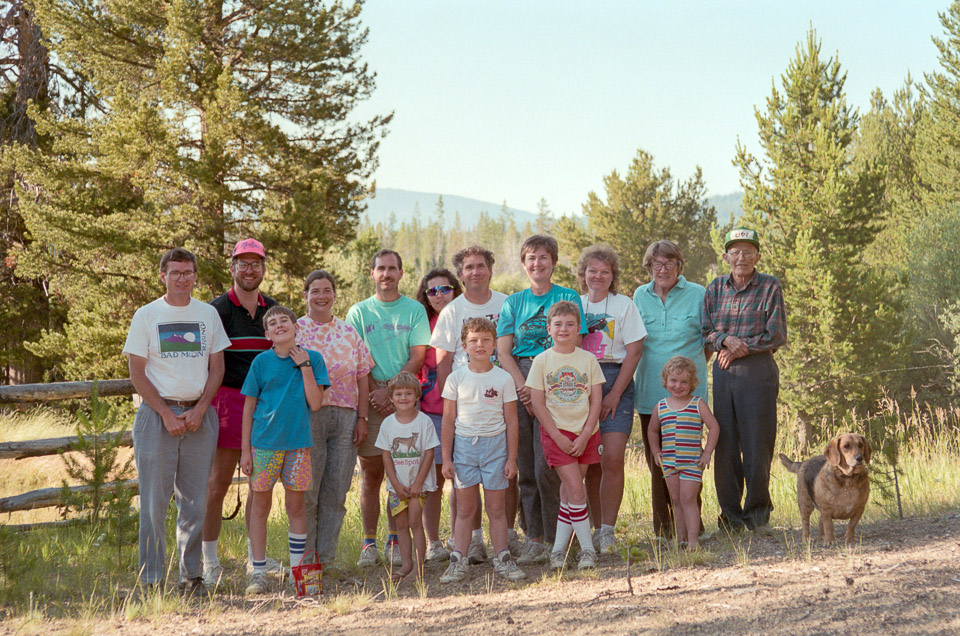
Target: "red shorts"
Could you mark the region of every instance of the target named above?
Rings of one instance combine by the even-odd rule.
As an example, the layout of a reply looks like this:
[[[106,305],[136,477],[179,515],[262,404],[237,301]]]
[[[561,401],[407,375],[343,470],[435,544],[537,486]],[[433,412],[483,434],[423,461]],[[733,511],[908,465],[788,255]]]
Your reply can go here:
[[[245,397],[239,389],[221,386],[211,404],[219,419],[219,434],[217,448],[236,449],[241,449],[242,443],[242,419]]]
[[[540,431],[541,442],[546,462],[550,468],[577,463],[583,465],[600,464],[601,460],[599,449],[601,438],[599,431],[595,432],[589,439],[583,454],[578,457],[574,457],[563,452],[541,426]],[[579,434],[563,430],[558,431],[573,442]]]

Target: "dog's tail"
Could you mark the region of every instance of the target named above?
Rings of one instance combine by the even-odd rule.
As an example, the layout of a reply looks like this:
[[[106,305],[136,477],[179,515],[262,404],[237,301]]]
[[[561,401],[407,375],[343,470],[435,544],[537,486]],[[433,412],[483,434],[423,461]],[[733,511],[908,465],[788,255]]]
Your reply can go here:
[[[779,455],[781,462],[788,471],[796,474],[799,470],[802,463],[800,462],[795,462],[791,460],[785,455],[781,452]]]

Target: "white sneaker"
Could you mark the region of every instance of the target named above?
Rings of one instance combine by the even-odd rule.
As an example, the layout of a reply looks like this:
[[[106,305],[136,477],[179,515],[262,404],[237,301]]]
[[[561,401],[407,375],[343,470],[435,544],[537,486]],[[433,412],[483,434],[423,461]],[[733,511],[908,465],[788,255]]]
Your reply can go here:
[[[459,582],[467,578],[469,565],[466,558],[457,554],[452,554],[450,558],[450,563],[444,573],[440,578],[440,583],[450,583]]]
[[[495,573],[505,579],[511,581],[518,581],[526,578],[526,574],[519,568],[511,555],[507,551],[502,557],[496,556],[492,559],[493,567]]]
[[[485,546],[483,540],[472,539],[469,545],[467,559],[470,565],[475,565],[483,563],[486,561],[487,557]]]
[[[523,548],[523,552],[517,559],[518,565],[526,565],[531,564],[544,563],[549,560],[549,554],[544,544],[539,542],[527,541]]]
[[[402,566],[402,557],[398,542],[389,542],[386,547],[384,553],[384,558],[386,561],[394,566]]]
[[[268,573],[280,573],[283,569],[282,564],[278,561],[269,557],[266,557],[266,566],[265,571]],[[253,564],[249,560],[247,563],[246,572],[251,577],[253,573]]]
[[[256,572],[251,575],[249,583],[245,590],[245,595],[255,595],[264,594],[269,591],[269,583],[266,573]]]
[[[448,559],[450,554],[441,541],[438,540],[431,543],[427,550],[425,561],[440,561]]]
[[[565,567],[565,563],[566,555],[564,552],[554,551],[549,552],[549,558],[550,568],[556,570],[561,569]]]
[[[611,530],[606,532],[600,532],[594,539],[594,549],[601,554],[612,554],[616,552],[617,548],[617,540],[615,535]]]
[[[516,530],[510,529],[508,532],[508,549],[513,557],[519,557],[523,552],[524,544],[520,541]]]
[[[357,562],[357,567],[362,568],[366,568],[373,567],[379,564],[381,560],[378,552],[376,544],[367,544],[361,551],[360,556]]]
[[[203,585],[210,587],[215,587],[222,581],[224,574],[224,568],[218,563],[214,564],[204,565],[203,572]]]
[[[581,570],[586,569],[592,569],[596,567],[597,559],[597,552],[590,549],[585,549],[580,551],[577,568]]]

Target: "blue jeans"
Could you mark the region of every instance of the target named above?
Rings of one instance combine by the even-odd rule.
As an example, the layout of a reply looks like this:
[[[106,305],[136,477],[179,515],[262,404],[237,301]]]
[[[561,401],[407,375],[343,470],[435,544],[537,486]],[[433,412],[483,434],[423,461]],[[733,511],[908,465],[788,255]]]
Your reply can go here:
[[[307,527],[306,551],[315,550],[319,562],[329,564],[335,560],[339,535],[345,513],[345,500],[351,484],[357,457],[357,450],[353,443],[353,434],[357,419],[357,410],[336,406],[325,406],[311,414],[311,426],[313,437],[311,456],[313,471],[312,487],[305,495]]]
[[[140,514],[139,541],[139,577],[144,584],[155,584],[162,581],[166,567],[166,516],[171,496],[175,496],[178,511],[176,536],[180,559],[179,574],[181,581],[202,577],[201,530],[205,515],[207,484],[219,433],[219,425],[215,410],[208,407],[199,430],[174,438],[166,429],[160,416],[144,402],[135,416],[132,432],[135,462],[139,480]],[[179,414],[189,409],[172,406],[173,413]]]

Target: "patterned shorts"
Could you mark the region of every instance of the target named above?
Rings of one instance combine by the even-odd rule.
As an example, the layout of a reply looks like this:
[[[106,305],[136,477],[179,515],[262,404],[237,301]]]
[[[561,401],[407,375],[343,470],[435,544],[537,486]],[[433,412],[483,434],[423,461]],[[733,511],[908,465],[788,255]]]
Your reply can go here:
[[[253,449],[253,473],[251,479],[251,489],[258,492],[267,492],[272,490],[277,481],[281,478],[285,489],[293,491],[306,491],[310,489],[312,474],[311,449],[307,448],[293,450],[281,451]]]

